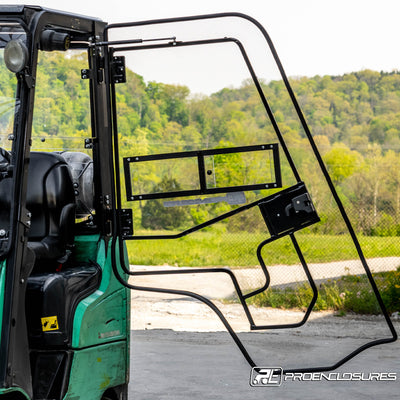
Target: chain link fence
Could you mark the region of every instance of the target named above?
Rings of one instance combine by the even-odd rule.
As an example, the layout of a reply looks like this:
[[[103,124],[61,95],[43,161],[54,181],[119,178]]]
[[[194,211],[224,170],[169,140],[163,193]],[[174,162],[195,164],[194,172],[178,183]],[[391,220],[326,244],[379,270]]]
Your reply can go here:
[[[270,235],[259,208],[255,206],[178,240],[156,241],[150,240],[138,245],[148,256],[144,263],[185,267],[232,267],[244,295],[267,285],[267,290],[247,300],[249,304],[285,309],[298,309],[306,311],[316,294],[290,238],[286,236],[263,246],[257,256],[257,249]],[[319,310],[334,310],[338,312],[356,312],[372,314],[380,314],[380,309],[364,267],[338,207],[328,190],[320,185],[315,191],[315,182],[310,182],[310,193],[321,221],[295,233],[298,244],[319,294],[314,309]],[[394,225],[395,216],[393,206],[379,196],[375,199],[376,204],[365,202],[361,203],[347,197],[342,186],[338,186],[338,190],[357,236],[364,255],[390,312],[398,312],[399,306],[395,296],[399,297],[400,238]],[[193,226],[193,220],[200,222],[210,217],[210,207],[177,207],[173,213],[186,215],[182,230]],[[224,300],[237,300],[232,289],[232,295]],[[135,264],[143,263],[134,257],[130,261]],[[262,262],[267,267],[267,275],[261,267]],[[168,235],[172,231],[163,231]]]

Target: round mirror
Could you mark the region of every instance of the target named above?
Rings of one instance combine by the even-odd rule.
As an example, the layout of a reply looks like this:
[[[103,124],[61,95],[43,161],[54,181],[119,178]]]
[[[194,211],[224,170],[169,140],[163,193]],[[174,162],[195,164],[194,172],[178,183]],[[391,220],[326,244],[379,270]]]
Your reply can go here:
[[[28,59],[28,50],[26,46],[22,40],[16,39],[17,40],[12,40],[8,42],[4,50],[4,60],[6,65],[9,70],[15,73],[22,71],[25,67],[27,63]]]

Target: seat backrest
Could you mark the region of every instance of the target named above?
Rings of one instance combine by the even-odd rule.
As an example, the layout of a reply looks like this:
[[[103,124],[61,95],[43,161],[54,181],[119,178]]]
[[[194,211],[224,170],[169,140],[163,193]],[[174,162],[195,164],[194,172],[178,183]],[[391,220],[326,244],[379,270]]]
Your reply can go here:
[[[28,234],[29,242],[33,242],[33,248],[38,258],[45,259],[54,259],[62,257],[68,248],[73,245],[74,237],[73,233],[75,218],[75,198],[73,184],[69,168],[66,162],[59,154],[43,152],[32,152],[30,156],[30,161],[28,173],[27,198],[26,208],[31,214],[31,226]]]
[[[74,240],[75,208],[76,209],[74,188],[69,166],[63,157],[59,154],[46,152],[31,152],[28,173],[26,208],[31,214],[31,224],[28,234],[28,245],[35,253],[37,262],[41,260],[50,261],[56,261],[64,258],[68,251],[73,246]],[[0,180],[0,229],[8,230],[11,195],[11,178]]]

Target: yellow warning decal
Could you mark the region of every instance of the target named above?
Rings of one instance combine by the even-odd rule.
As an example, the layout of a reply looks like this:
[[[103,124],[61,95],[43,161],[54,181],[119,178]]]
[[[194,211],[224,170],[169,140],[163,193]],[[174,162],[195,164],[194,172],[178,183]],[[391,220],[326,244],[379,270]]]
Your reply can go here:
[[[49,316],[51,317],[47,317],[41,318],[42,327],[42,331],[48,331],[57,330],[59,329],[58,325],[58,321],[57,316]]]

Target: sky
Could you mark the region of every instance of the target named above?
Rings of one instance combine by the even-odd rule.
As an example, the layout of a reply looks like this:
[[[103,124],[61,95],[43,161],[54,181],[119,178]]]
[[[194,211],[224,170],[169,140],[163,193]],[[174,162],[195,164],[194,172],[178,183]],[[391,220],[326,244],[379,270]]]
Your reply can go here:
[[[339,75],[364,69],[389,71],[400,69],[400,0],[394,0],[288,0],[148,0],[144,1],[126,0],[105,1],[101,0],[38,0],[36,5],[97,17],[110,23],[153,19],[231,11],[245,13],[257,19],[269,33],[288,76]],[[227,86],[238,86],[250,76],[235,44],[200,46],[174,50],[138,51],[126,54],[128,66],[143,77],[147,82],[153,80],[161,82],[188,85],[192,93],[209,94]],[[114,38],[143,38],[150,39],[176,36],[177,40],[228,37],[238,38],[245,45],[258,76],[267,81],[280,78],[264,41],[250,24],[241,22],[237,19],[221,19],[211,23],[171,25],[142,30],[118,31]],[[27,2],[17,0],[14,4],[23,4]]]

